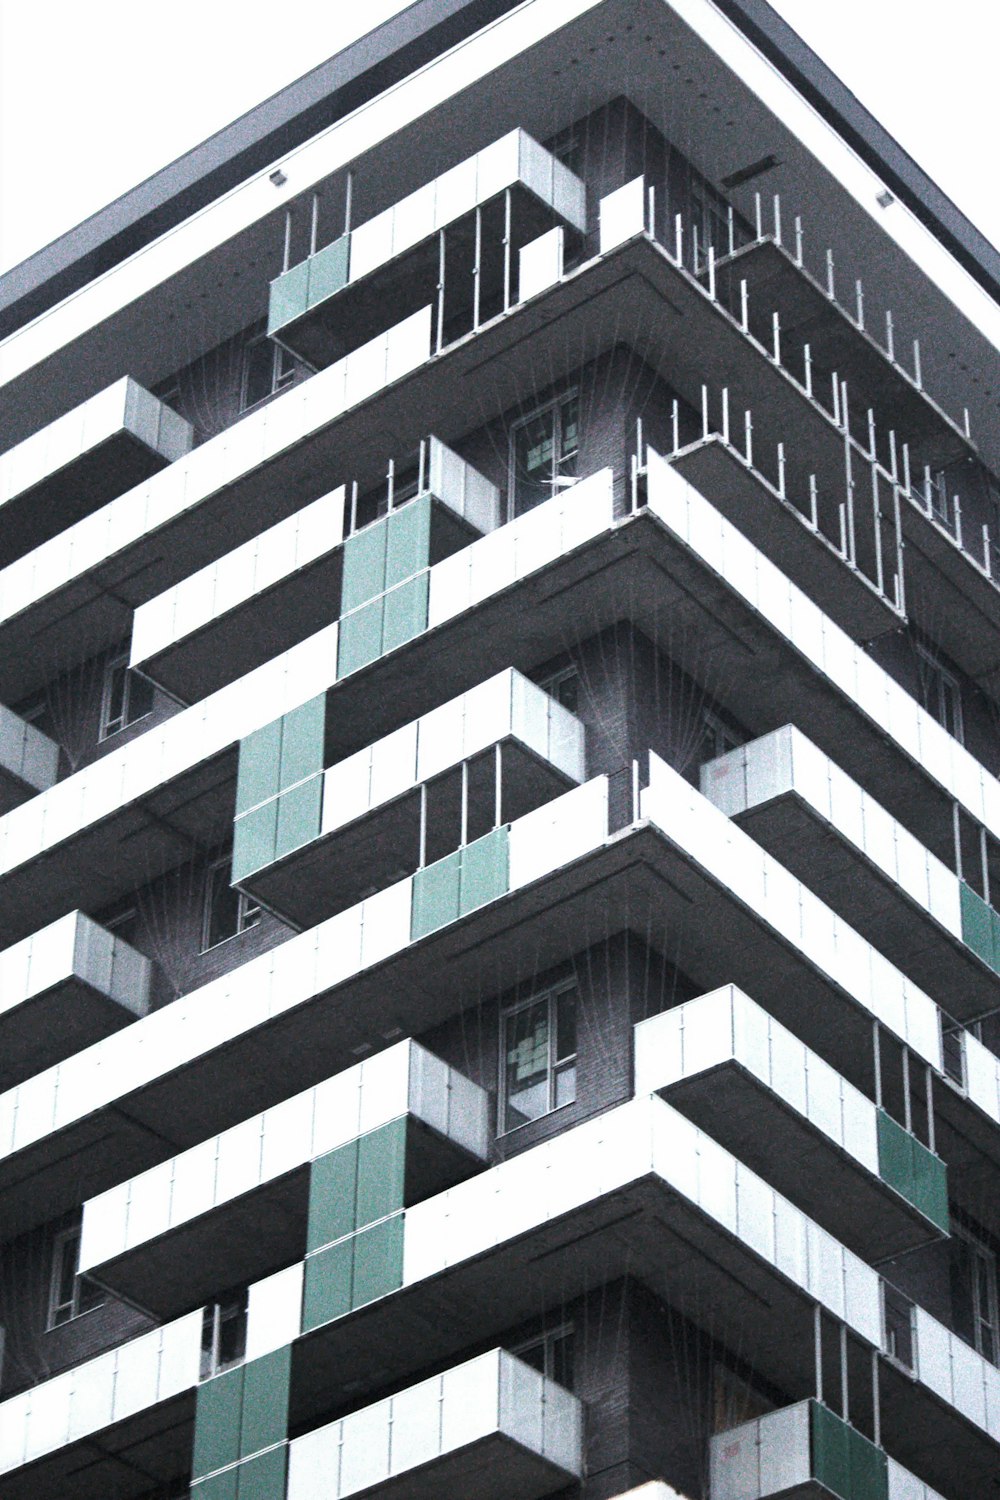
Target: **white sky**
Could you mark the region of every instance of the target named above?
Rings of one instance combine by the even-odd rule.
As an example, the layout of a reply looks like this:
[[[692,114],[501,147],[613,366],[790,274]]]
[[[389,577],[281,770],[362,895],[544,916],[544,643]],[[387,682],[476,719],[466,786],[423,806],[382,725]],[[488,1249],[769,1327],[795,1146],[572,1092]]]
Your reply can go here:
[[[145,6],[126,0],[0,0],[0,271],[10,267],[404,6],[396,0],[279,0],[172,0],[168,6]],[[1000,245],[1000,177],[996,157],[996,58],[1000,32],[1000,6],[993,0],[773,0],[772,4],[992,241]]]

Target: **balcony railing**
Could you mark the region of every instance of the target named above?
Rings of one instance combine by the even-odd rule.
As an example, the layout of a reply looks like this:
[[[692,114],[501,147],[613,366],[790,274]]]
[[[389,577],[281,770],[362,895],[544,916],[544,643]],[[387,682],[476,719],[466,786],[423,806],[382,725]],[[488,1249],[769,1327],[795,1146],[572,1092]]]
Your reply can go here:
[[[294,1440],[288,1447],[288,1500],[340,1500],[375,1489],[394,1500],[416,1500],[431,1488],[442,1494],[474,1494],[484,1500],[534,1500],[583,1478],[583,1406],[573,1395],[502,1349],[496,1349]]]
[[[58,745],[34,726],[0,704],[0,816],[55,784],[58,774],[60,750]]]
[[[148,1013],[151,997],[154,964],[128,944],[77,910],[0,953],[0,1085],[7,1087],[48,1067]]]

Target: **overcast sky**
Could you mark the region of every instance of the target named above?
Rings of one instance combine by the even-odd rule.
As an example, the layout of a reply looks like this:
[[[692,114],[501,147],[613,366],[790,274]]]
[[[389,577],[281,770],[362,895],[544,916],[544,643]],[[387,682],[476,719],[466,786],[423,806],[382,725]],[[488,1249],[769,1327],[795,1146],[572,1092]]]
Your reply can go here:
[[[391,0],[280,0],[172,0],[168,6],[145,7],[130,0],[0,0],[0,271],[16,263],[404,6]],[[995,245],[1000,243],[1000,176],[996,163],[996,58],[1000,32],[998,0],[774,0],[773,4]]]

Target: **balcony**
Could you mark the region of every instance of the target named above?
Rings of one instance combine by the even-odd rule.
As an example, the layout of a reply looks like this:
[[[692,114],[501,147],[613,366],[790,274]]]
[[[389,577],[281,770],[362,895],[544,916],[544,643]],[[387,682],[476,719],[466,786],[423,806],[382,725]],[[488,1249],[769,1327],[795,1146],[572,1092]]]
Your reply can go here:
[[[404,1125],[402,1195],[406,1206],[442,1190],[480,1166],[487,1153],[488,1101],[484,1092],[416,1043],[403,1041],[89,1201],[85,1205],[79,1269],[114,1293],[165,1319],[193,1302],[208,1301],[221,1285],[250,1283],[305,1255],[315,1160],[393,1122]]]
[[[374,1490],[392,1500],[419,1500],[431,1491],[486,1500],[535,1500],[583,1479],[583,1406],[574,1396],[502,1349],[495,1349],[289,1443],[287,1500],[341,1500]]]
[[[137,609],[133,623],[131,665],[186,702],[195,702],[328,624],[340,597],[347,535],[351,530],[347,487],[342,485]],[[428,560],[432,564],[499,524],[499,496],[496,488],[433,436],[421,446],[416,499],[426,495],[432,500]]]
[[[602,535],[615,562],[624,551],[612,534],[612,473],[606,469],[414,576],[426,590],[423,623],[410,612],[397,650],[381,631],[377,641],[364,637],[375,659],[346,659],[337,622],[60,783],[44,797],[0,820],[0,938],[14,940],[81,899],[84,882],[93,905],[108,903],[190,856],[191,848],[224,841],[230,834],[238,743],[281,713],[297,710],[336,683],[327,697],[326,753],[332,761],[441,702],[442,696],[464,689],[522,656],[537,660],[539,632],[546,628],[565,636],[581,602],[570,586],[596,566],[585,544]],[[49,855],[43,913],[34,859]],[[354,617],[388,599],[391,592],[351,611]],[[398,524],[412,511],[404,506],[394,516]],[[412,578],[391,593],[407,591]],[[603,592],[603,575],[592,586]]]
[[[124,377],[0,456],[0,519],[3,523],[0,566],[5,565],[132,488],[189,452],[194,438],[190,424],[129,377]]]
[[[807,1042],[827,1050],[835,1039],[836,1067],[859,1086],[870,1088],[872,1019],[877,1018],[933,1068],[941,1067],[941,1021],[934,1004],[674,772],[652,757],[652,785],[642,793],[642,822],[610,836],[607,778],[589,781],[512,824],[491,870],[496,882],[472,909],[460,909],[462,870],[446,859],[450,899],[424,907],[417,927],[414,879],[401,881],[148,1017],[134,1043],[125,1034],[79,1054],[0,1098],[0,1169],[10,1221],[27,1224],[120,1181],[123,1170],[139,1170],[238,1121],[247,1112],[246,1079],[254,1077],[258,1108],[351,1064],[351,1048],[374,1044],[393,1026],[416,1035],[467,1004],[469,993],[494,993],[498,972],[510,985],[579,951],[581,932],[616,932],[637,923],[653,942],[667,944],[686,970],[706,991],[739,975],[746,988],[770,997],[777,1013]]]
[[[268,333],[287,349],[315,368],[323,368],[384,326],[386,311],[397,320],[438,298],[437,347],[441,348],[445,322],[462,315],[462,273],[466,272],[475,325],[512,305],[511,260],[544,233],[561,224],[581,235],[586,228],[586,190],[570,171],[522,130],[515,130],[286,271],[271,284]],[[481,254],[483,220],[487,226],[487,250]],[[449,274],[454,286],[445,289]]]
[[[421,867],[429,839],[459,846],[526,814],[584,779],[585,770],[584,730],[576,718],[517,671],[508,670],[323,771],[323,704],[310,725],[301,713],[284,721],[281,740],[264,730],[241,745],[232,878],[256,900],[299,926],[312,925],[359,898],[362,892],[382,888]],[[437,816],[428,815],[428,782],[434,784]],[[293,762],[284,775],[296,784],[282,792],[282,767]],[[279,788],[269,800],[253,801],[272,788]]]
[[[712,1437],[710,1455],[710,1500],[767,1500],[780,1496],[782,1500],[820,1500],[833,1494],[840,1500],[943,1500],[938,1495],[820,1401],[806,1400]]]
[[[59,746],[34,726],[0,704],[0,816],[55,784],[58,776]]]
[[[670,1103],[802,1207],[852,1249],[872,1263],[896,1255],[948,1232],[948,1200],[945,1164],[736,987],[729,986],[640,1023],[635,1032],[635,1092],[660,1092]]]
[[[148,1013],[154,967],[148,958],[77,910],[0,953],[0,1087],[8,1088],[90,1045]]]
[[[906,972],[937,996],[958,1019],[967,1020],[991,1010],[997,1004],[997,980],[991,950],[987,956],[976,943],[976,914],[991,911],[948,868],[796,728],[790,724],[701,768],[701,786],[707,796]]]
[[[35,1500],[42,1494],[59,1496],[61,1500],[101,1500],[110,1493],[125,1500],[147,1494],[151,1483],[167,1483],[187,1471],[190,1463],[190,1423],[201,1358],[202,1314],[201,1310],[134,1339],[0,1403],[0,1465],[5,1500]]]

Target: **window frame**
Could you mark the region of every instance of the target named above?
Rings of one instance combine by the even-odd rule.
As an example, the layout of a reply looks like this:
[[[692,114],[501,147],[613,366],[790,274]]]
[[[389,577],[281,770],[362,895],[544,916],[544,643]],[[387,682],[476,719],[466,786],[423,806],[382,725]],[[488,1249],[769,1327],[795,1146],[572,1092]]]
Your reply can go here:
[[[225,869],[231,875],[232,852],[229,851],[209,861],[206,868],[202,902],[201,936],[199,953],[203,954],[214,950],[259,925],[263,915],[263,908],[243,891],[232,886],[231,881],[227,882],[229,889],[235,889],[237,897],[237,930],[210,942],[212,900],[215,889],[214,874],[220,869]]]
[[[951,1231],[955,1238],[963,1241],[969,1250],[971,1258],[985,1269],[987,1307],[985,1315],[980,1306],[981,1286],[979,1274],[973,1274],[971,1289],[971,1312],[974,1340],[972,1347],[986,1360],[995,1367],[1000,1366],[1000,1295],[998,1291],[998,1276],[997,1253],[985,1238],[956,1217],[953,1217]],[[988,1339],[992,1346],[991,1351],[984,1347]]]
[[[239,410],[241,414],[255,409],[295,382],[299,366],[298,362],[284,346],[269,337],[266,329],[248,338],[243,346],[241,360]],[[248,400],[248,388],[251,364],[255,350],[266,343],[272,347],[270,390],[252,401]]]
[[[936,722],[960,744],[964,745],[964,718],[961,683],[957,676],[945,666],[933,649],[918,641],[916,647],[921,704]],[[946,690],[950,692],[954,710],[954,727],[949,727],[944,715]],[[937,712],[929,705],[932,694],[937,700]]]
[[[498,1136],[506,1136],[575,1103],[577,1099],[577,1072],[579,1064],[579,1047],[562,1057],[553,1057],[552,1038],[554,1034],[558,1045],[557,1015],[559,998],[568,993],[579,996],[579,987],[575,978],[569,978],[545,988],[504,1009],[500,1018],[499,1076],[498,1097]],[[509,1104],[507,1078],[508,1026],[517,1015],[545,1001],[548,1006],[548,1055],[546,1067],[547,1107],[537,1115],[514,1124],[506,1123]],[[574,1074],[573,1098],[556,1102],[556,1088],[558,1076],[572,1068]]]
[[[542,1349],[542,1361],[543,1367],[540,1372],[545,1380],[560,1384],[562,1389],[572,1390],[575,1383],[575,1367],[573,1371],[574,1379],[566,1386],[557,1380],[554,1371],[554,1354],[556,1344],[563,1340],[571,1340],[572,1357],[575,1366],[575,1324],[571,1321],[565,1321],[550,1329],[547,1329],[539,1335],[519,1341],[507,1351],[514,1357],[524,1360],[526,1354],[538,1349]],[[530,1368],[538,1368],[532,1364]]]
[[[150,705],[144,711],[133,715],[131,711],[132,684],[136,675],[135,670],[129,666],[129,652],[126,648],[109,657],[104,666],[102,684],[102,694],[99,731],[99,743],[104,741],[142,721],[153,713],[155,706],[155,685],[148,679],[143,679],[148,683],[150,691]],[[122,714],[112,722],[109,718],[114,687],[115,674],[120,668],[123,672],[122,697]]]
[[[219,1296],[206,1304],[203,1310],[200,1361],[200,1380],[209,1379],[245,1363],[248,1326],[248,1287],[237,1287]],[[239,1352],[229,1359],[222,1359],[220,1355],[224,1322],[229,1317],[239,1326]]]
[[[79,1262],[82,1227],[79,1221],[57,1231],[52,1242],[46,1324],[47,1332],[62,1327],[80,1317],[105,1305],[106,1295],[101,1287],[79,1273]],[[69,1301],[60,1299],[59,1292],[65,1269],[67,1249],[71,1245],[75,1245],[73,1280],[73,1289]],[[93,1289],[97,1299],[81,1307],[81,1286],[85,1281]]]
[[[538,681],[537,686],[568,712],[578,716],[579,697],[582,687],[581,675],[578,668],[574,665],[568,665],[543,677]],[[575,681],[576,685],[577,706],[571,709],[561,701],[560,690],[565,683]]]
[[[560,486],[556,484],[557,478],[564,477],[572,480],[574,484],[579,481],[577,474],[560,476],[560,465],[568,459],[578,460],[581,451],[580,434],[579,387],[574,386],[536,406],[510,425],[508,447],[508,471],[507,520],[514,520],[517,514],[526,514],[526,511],[516,512],[518,473],[516,455],[518,434],[532,422],[550,413],[557,414],[553,430],[553,458],[551,479],[538,482],[551,485],[548,498],[552,498],[562,488],[569,488],[573,485]],[[575,400],[577,404],[577,436],[576,445],[570,453],[557,457],[562,445],[562,409]]]

